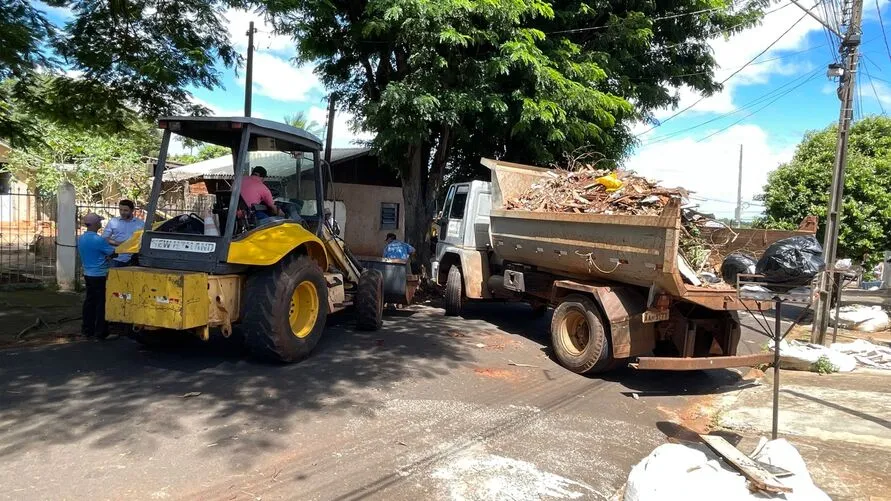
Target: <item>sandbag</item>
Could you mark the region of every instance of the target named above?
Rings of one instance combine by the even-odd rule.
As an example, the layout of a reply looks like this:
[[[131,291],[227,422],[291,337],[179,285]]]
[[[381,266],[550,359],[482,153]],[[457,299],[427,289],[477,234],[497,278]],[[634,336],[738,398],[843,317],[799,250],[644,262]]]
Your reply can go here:
[[[822,248],[814,236],[797,236],[780,240],[771,244],[756,264],[756,273],[763,275],[768,282],[792,285],[804,285],[813,280],[820,271],[824,268],[822,252]]]
[[[742,274],[755,274],[756,261],[752,257],[738,252],[734,252],[727,256],[723,261],[721,265],[721,275],[725,283],[736,285],[737,281],[737,275]]]

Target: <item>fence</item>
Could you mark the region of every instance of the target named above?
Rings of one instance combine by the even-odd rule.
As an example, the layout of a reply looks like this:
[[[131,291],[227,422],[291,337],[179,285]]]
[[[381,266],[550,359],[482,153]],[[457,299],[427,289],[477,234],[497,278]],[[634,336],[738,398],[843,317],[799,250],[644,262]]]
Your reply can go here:
[[[56,236],[56,201],[54,196],[44,197],[28,191],[19,184],[0,193],[0,288],[50,285],[55,281]]]

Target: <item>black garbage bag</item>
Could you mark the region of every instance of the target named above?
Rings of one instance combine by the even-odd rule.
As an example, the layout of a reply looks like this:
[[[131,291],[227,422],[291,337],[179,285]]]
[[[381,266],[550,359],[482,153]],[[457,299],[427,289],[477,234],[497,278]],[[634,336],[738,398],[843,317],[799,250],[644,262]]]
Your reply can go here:
[[[756,262],[752,257],[738,252],[734,252],[727,256],[723,261],[721,265],[721,275],[724,281],[729,284],[735,285],[737,280],[737,275],[742,274],[755,274]]]
[[[756,264],[756,273],[764,275],[765,281],[792,285],[803,285],[809,283],[824,268],[822,252],[822,248],[814,236],[798,236],[780,240],[771,244]]]

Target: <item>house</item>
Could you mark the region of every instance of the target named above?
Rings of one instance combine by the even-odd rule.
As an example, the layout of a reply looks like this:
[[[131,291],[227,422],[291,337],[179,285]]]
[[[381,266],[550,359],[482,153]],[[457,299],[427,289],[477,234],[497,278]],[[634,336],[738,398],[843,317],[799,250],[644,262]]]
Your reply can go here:
[[[33,194],[29,193],[28,186],[15,180],[9,172],[5,172],[4,168],[7,163],[11,147],[6,143],[0,140],[0,225],[7,228],[23,226],[31,226],[34,217],[35,203]]]
[[[331,182],[327,182],[325,188],[326,206],[332,207],[330,200],[334,200],[333,211],[345,241],[355,255],[379,256],[383,248],[386,234],[392,232],[401,238],[404,233],[404,203],[400,179],[395,169],[381,164],[377,156],[368,148],[333,148],[331,152],[330,169]],[[210,207],[213,193],[230,189],[233,176],[233,161],[230,155],[166,170],[163,179],[164,205],[175,206],[182,204],[195,209]],[[263,166],[268,172],[267,185],[282,198],[314,199],[315,186],[310,174],[312,166],[312,158],[300,158],[281,152],[256,151],[249,153],[249,167]],[[323,172],[323,178],[329,179],[328,172]],[[298,176],[298,165],[302,174]]]

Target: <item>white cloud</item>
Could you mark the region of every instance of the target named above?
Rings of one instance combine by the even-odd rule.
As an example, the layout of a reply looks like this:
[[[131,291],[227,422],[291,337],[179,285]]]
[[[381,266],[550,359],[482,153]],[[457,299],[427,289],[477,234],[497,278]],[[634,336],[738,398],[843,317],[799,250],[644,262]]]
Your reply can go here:
[[[286,60],[271,54],[257,52],[254,56],[253,89],[256,94],[261,94],[279,101],[305,101],[309,92],[314,89],[323,87],[319,79],[313,72],[313,67],[309,65],[298,67],[293,66]],[[246,83],[244,72],[237,78],[243,88]]]
[[[74,13],[72,9],[68,7],[60,7],[50,6],[45,3],[40,1],[34,2],[35,7],[40,10],[45,12],[51,16],[56,16],[61,19],[66,21],[74,17]]]
[[[353,131],[349,123],[354,119],[351,114],[343,112],[336,112],[332,137],[332,148],[355,146],[357,141],[370,140],[374,135],[364,131]],[[320,107],[311,107],[308,111],[308,115],[309,119],[323,125],[327,124],[327,109]]]
[[[686,115],[693,112],[708,113],[725,113],[733,111],[738,107],[735,97],[737,89],[742,86],[767,83],[774,75],[796,75],[812,70],[801,65],[775,58],[782,55],[782,51],[804,50],[808,34],[823,28],[817,21],[807,16],[781,38],[779,37],[805,14],[800,8],[791,5],[765,16],[761,24],[727,38],[721,37],[714,38],[709,43],[719,66],[715,72],[715,81],[721,81],[730,77],[722,90],[696,104]],[[702,95],[688,88],[679,89],[680,103],[676,109],[661,109],[656,114],[657,118],[664,119],[678,111],[694,104]],[[754,64],[750,64],[737,74],[733,74],[754,58],[772,42],[780,38],[767,52],[758,58]],[[819,13],[819,8],[812,12]]]
[[[222,117],[239,117],[244,116],[244,108],[228,108],[219,106],[193,96],[190,100],[194,103],[208,108],[213,116]],[[252,116],[258,118],[265,118],[264,114],[259,112],[252,112]]]
[[[231,8],[226,11],[225,16],[230,39],[235,47],[241,52],[245,52],[247,45],[247,33],[250,21],[254,21],[256,31],[254,39],[254,45],[257,50],[269,50],[279,52],[285,51],[293,53],[295,49],[295,44],[289,37],[273,34],[273,26],[268,24],[260,13],[238,9]]]
[[[891,87],[880,81],[873,80],[871,85],[868,78],[864,79],[862,75],[859,84],[861,88],[860,93],[866,98],[874,101],[877,100],[883,106],[891,106]]]
[[[775,169],[780,163],[790,160],[794,151],[794,146],[779,148],[770,144],[768,132],[754,125],[737,125],[698,144],[694,138],[684,138],[655,144],[641,148],[626,163],[625,167],[651,178],[659,180],[666,186],[681,186],[695,193],[693,197],[711,199],[707,201],[698,201],[703,211],[712,212],[721,217],[731,216],[734,210],[737,192],[739,145],[744,144],[742,193],[744,200],[752,200],[755,195],[761,193],[769,172]],[[752,207],[745,215],[751,216],[756,207]]]

